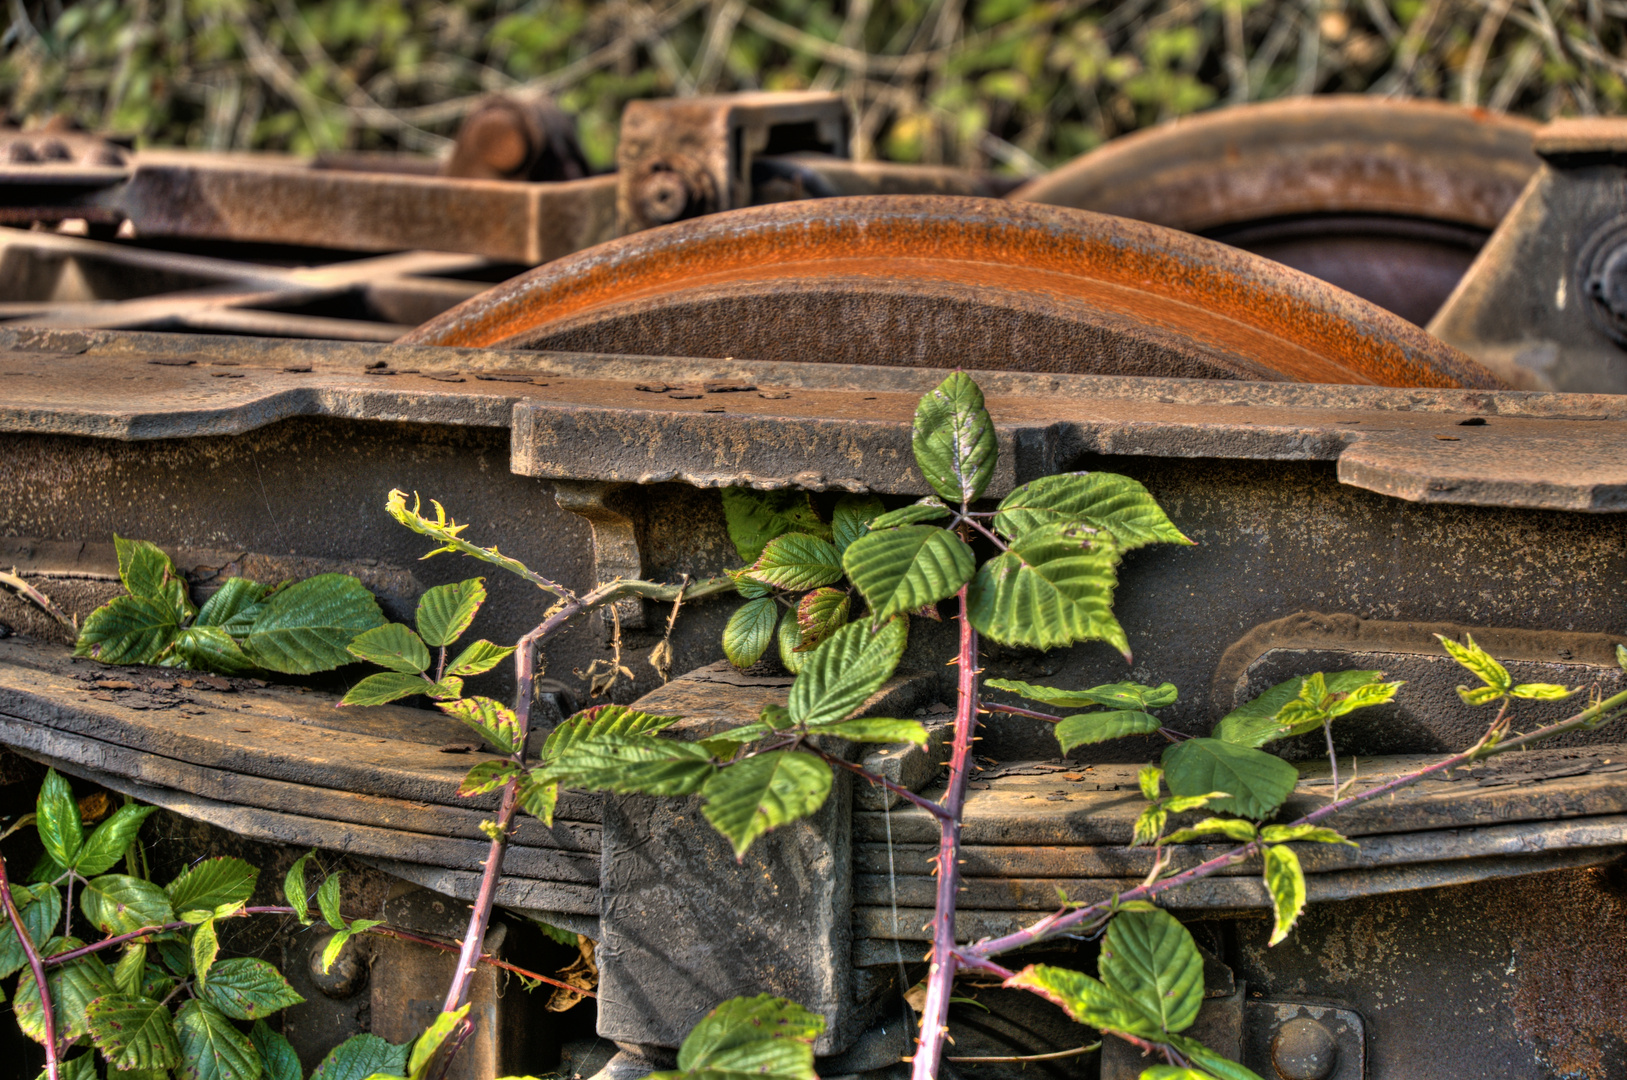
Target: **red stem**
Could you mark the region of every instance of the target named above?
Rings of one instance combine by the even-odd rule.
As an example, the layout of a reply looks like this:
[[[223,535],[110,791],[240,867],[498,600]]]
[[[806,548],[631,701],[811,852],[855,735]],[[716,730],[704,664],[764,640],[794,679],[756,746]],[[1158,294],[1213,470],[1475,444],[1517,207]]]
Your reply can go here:
[[[949,816],[948,811],[936,803],[919,795],[913,791],[865,769],[861,766],[830,754],[804,742],[802,748],[832,764],[854,773],[873,784],[877,784],[937,817],[941,820]]]
[[[27,929],[15,905],[11,892],[9,878],[4,858],[0,856],[0,893],[6,913],[12,924],[22,945],[39,992],[41,1001],[45,1034],[46,1072],[48,1080],[59,1080],[59,1064],[53,1005],[42,961]]]
[[[984,711],[1005,713],[1044,720],[1053,724],[1058,723],[1064,718],[1056,715],[1021,707],[1004,704],[985,703],[983,707]]]
[[[939,1071],[947,1028],[947,1016],[957,965],[955,929],[961,818],[971,766],[971,753],[978,712],[977,695],[978,637],[967,616],[967,588],[963,585],[958,594],[960,626],[959,632],[957,707],[948,785],[940,818],[940,842],[937,860],[937,891],[932,928],[933,934],[932,961],[927,980],[927,994],[921,1016],[921,1030],[912,1064],[912,1080],[934,1080]]]

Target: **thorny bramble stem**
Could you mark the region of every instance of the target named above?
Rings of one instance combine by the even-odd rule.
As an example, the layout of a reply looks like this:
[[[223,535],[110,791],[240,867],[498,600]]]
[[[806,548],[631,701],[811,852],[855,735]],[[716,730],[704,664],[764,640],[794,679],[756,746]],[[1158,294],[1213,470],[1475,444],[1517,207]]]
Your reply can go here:
[[[975,529],[989,539],[1002,551],[1008,551],[1010,546],[992,531],[969,515],[963,513],[957,517],[957,523],[963,522]]]
[[[41,1002],[45,1038],[46,1072],[48,1080],[59,1080],[59,1053],[56,1036],[53,1004],[42,961],[26,926],[21,919],[13,898],[4,857],[0,857],[0,900],[21,944],[37,986]]]
[[[970,771],[972,744],[977,721],[978,637],[968,618],[967,587],[963,585],[958,594],[959,630],[957,706],[954,738],[947,789],[942,805],[946,816],[940,817],[940,842],[937,860],[937,894],[932,924],[933,942],[926,1000],[921,1011],[920,1033],[912,1065],[912,1080],[934,1080],[939,1071],[947,1025],[947,1013],[957,966],[955,927],[961,819]]]
[[[854,763],[847,761],[813,746],[804,743],[803,748],[831,764],[852,772],[873,784],[878,784],[882,787],[941,819],[946,819],[949,812],[936,803],[919,795],[905,787],[869,771]]]
[[[1260,841],[1252,841],[1171,877],[1137,887],[1110,900],[1079,908],[1056,912],[1019,931],[957,950],[957,960],[965,967],[981,966],[988,958],[1050,938],[1084,924],[1098,922],[1109,913],[1114,902],[1146,900],[1208,876],[1259,853]],[[1504,719],[1501,713],[1486,736],[1469,749],[1414,772],[1403,774],[1368,790],[1331,802],[1297,819],[1290,825],[1308,825],[1317,823],[1338,812],[1409,787],[1430,776],[1489,758],[1580,728],[1596,726],[1627,705],[1627,690],[1596,704],[1570,718],[1512,738],[1497,740],[1495,736]]]
[[[984,703],[983,711],[998,712],[1044,720],[1051,723],[1059,723],[1063,717],[1048,713],[1005,704]]]

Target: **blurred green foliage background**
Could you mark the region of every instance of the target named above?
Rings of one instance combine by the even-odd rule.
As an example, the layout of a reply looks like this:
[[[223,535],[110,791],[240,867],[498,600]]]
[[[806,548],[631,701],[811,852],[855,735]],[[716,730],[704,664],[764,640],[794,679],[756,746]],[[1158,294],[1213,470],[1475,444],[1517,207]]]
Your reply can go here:
[[[136,135],[142,145],[181,145],[204,149],[440,151],[482,94],[522,88],[549,92],[578,119],[584,149],[598,168],[612,164],[620,107],[631,98],[748,89],[836,88],[854,105],[858,155],[1036,173],[1127,131],[1221,104],[1309,93],[1360,92],[1453,100],[1537,116],[1621,113],[1627,104],[1627,0],[753,0],[450,0],[438,3],[368,0],[15,0],[0,50],[0,82],[16,122],[63,113],[88,128]]]

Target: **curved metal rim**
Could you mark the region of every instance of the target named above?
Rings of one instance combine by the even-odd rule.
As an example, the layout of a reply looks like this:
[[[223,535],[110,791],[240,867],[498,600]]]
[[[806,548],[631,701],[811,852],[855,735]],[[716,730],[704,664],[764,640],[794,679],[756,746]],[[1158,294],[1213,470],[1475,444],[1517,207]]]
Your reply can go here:
[[[1497,387],[1497,379],[1468,357],[1387,312],[1314,278],[1220,243],[1144,223],[1058,207],[949,196],[870,196],[780,204],[725,213],[638,233],[538,268],[469,300],[400,339],[407,344],[528,347],[563,327],[615,316],[635,306],[665,308],[719,289],[742,293],[818,287],[843,288],[844,281],[872,288],[982,290],[991,304],[1086,305],[1109,318],[1162,326],[1190,341],[1192,349],[1232,357],[1269,339],[1282,346],[1266,362],[1282,377],[1303,381],[1370,382],[1392,385]]]
[[[1388,100],[1358,95],[1326,95],[1243,105],[1201,114],[1121,137],[1015,190],[1009,198],[1116,214],[1192,231],[1293,214],[1355,212],[1409,216],[1469,225],[1488,231],[1495,227],[1539,164],[1531,146],[1537,122],[1496,112],[1438,102]]]

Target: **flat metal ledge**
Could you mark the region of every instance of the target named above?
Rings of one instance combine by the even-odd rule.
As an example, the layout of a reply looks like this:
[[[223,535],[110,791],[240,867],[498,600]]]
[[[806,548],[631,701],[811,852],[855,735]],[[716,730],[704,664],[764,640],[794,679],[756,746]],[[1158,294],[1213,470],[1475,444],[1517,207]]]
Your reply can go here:
[[[909,453],[909,426],[917,397],[944,377],[940,369],[639,357],[103,331],[72,332],[0,329],[0,433],[44,433],[133,440],[239,434],[296,415],[513,429],[512,468],[523,476],[639,483],[679,480],[700,486],[799,486],[916,495],[928,490]],[[1597,512],[1627,511],[1627,396],[1516,391],[1442,390],[979,371],[1001,438],[1003,467],[989,491],[997,497],[1025,480],[1068,468],[1084,454],[1336,461],[1340,482],[1413,501]]]

